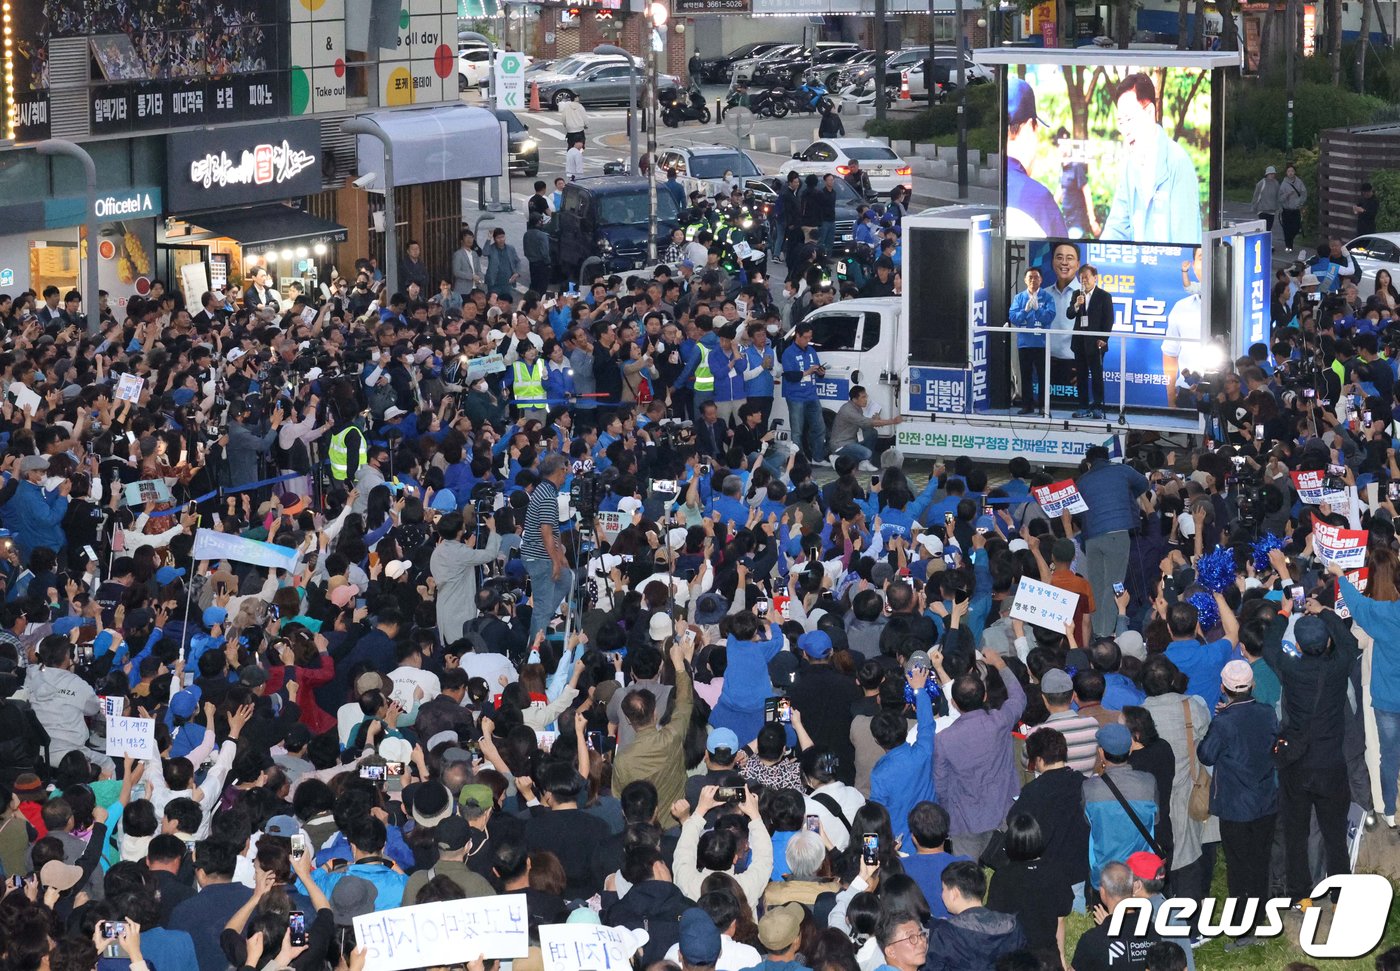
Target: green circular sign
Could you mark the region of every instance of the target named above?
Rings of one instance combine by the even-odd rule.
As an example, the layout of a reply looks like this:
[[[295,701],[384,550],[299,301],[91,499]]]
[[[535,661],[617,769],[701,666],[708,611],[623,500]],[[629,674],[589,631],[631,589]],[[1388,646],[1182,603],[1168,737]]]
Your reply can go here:
[[[402,8],[400,12],[399,23],[399,29],[404,30],[408,29],[410,22],[410,16],[408,8]]]
[[[520,68],[522,63],[519,57],[514,54],[509,54],[502,57],[501,62],[501,67],[503,72],[509,74],[516,73]]]

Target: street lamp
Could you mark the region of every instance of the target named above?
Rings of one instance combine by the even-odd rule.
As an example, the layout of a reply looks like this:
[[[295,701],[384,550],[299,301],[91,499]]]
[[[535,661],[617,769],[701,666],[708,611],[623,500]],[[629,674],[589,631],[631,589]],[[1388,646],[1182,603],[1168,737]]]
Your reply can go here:
[[[615,45],[601,44],[594,49],[595,54],[612,54],[627,57],[632,68],[629,72],[629,133],[630,171],[635,174],[638,166],[638,147],[637,120],[638,104],[636,88],[637,73],[640,67],[635,56],[629,52]]]
[[[87,318],[87,330],[90,335],[98,333],[101,328],[101,318],[99,306],[98,257],[98,222],[96,213],[97,179],[95,162],[89,153],[76,143],[63,139],[48,139],[36,145],[36,151],[43,156],[66,156],[74,159],[82,166],[86,181],[86,210],[84,223],[87,240],[86,281],[83,304]]]
[[[668,18],[668,11],[665,3],[657,1],[649,4],[647,14],[652,26],[652,35],[649,47],[651,102],[653,111],[651,123],[648,128],[648,156],[650,160],[648,172],[649,194],[648,251],[649,260],[654,264],[657,259],[657,160],[656,129],[659,122],[659,97],[657,88],[658,76],[657,57],[662,44],[662,38]]]
[[[385,249],[386,257],[384,271],[387,291],[390,296],[398,292],[398,261],[394,174],[393,169],[393,145],[389,135],[370,117],[351,117],[342,121],[342,131],[354,135],[366,135],[376,139],[382,144],[384,157],[383,180],[385,199],[384,217]]]

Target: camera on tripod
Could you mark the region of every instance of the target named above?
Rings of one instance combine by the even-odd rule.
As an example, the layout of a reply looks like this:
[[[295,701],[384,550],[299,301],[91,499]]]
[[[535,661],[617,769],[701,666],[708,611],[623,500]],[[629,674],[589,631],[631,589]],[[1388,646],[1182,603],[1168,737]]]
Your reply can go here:
[[[590,522],[597,514],[602,501],[606,498],[608,488],[600,473],[593,470],[574,475],[570,490],[570,500],[572,508],[583,521]]]

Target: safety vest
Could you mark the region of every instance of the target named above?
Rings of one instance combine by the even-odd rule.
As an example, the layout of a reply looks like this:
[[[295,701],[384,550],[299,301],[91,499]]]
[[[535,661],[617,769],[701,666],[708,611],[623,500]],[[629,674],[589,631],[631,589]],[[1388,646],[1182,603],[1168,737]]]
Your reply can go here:
[[[714,377],[708,364],[709,350],[702,342],[698,346],[700,357],[700,361],[694,372],[694,391],[699,392],[712,392],[715,386]]]
[[[360,434],[360,440],[358,446],[358,453],[357,467],[364,464],[367,460],[367,450],[363,434],[355,425],[350,425],[332,437],[328,452],[330,462],[332,479],[339,481],[346,481],[348,477],[348,459],[347,444],[348,436],[352,431]]]
[[[513,395],[518,404],[523,401],[530,403],[520,405],[524,407],[545,408],[544,372],[543,361],[536,359],[533,374],[530,367],[522,361],[515,362],[513,366]]]

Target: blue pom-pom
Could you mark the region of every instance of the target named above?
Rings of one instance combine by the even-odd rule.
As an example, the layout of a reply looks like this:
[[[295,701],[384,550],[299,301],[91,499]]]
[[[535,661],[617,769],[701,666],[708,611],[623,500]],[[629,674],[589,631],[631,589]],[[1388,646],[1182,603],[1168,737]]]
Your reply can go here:
[[[1214,629],[1219,625],[1220,619],[1219,610],[1211,593],[1202,591],[1194,594],[1188,598],[1188,602],[1197,608],[1200,626],[1203,632],[1208,632]]]
[[[1235,583],[1236,575],[1236,567],[1233,550],[1218,548],[1201,556],[1197,563],[1197,578],[1200,585],[1207,591],[1214,593],[1223,592]]]
[[[925,692],[929,698],[931,703],[936,704],[941,692],[937,684],[936,679],[930,671],[930,676],[927,681],[925,687]],[[906,679],[904,686],[904,696],[906,704],[910,706],[914,706],[916,702],[914,691]]]
[[[1282,549],[1284,545],[1283,540],[1273,533],[1268,533],[1253,544],[1252,549],[1254,570],[1258,573],[1264,573],[1272,568],[1269,562],[1269,553],[1275,549]]]

